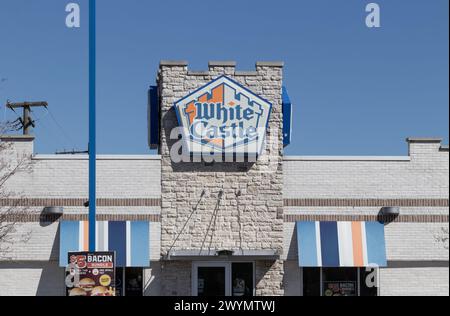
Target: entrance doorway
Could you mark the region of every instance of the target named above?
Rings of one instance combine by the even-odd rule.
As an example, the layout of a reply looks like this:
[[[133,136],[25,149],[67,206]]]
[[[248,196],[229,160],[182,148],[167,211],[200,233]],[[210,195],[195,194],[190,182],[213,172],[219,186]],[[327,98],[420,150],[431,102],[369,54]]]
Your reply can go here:
[[[124,268],[118,267],[120,268],[116,268],[116,296],[143,296],[143,268]]]
[[[255,281],[254,262],[193,262],[192,267],[192,295],[195,296],[254,296]]]

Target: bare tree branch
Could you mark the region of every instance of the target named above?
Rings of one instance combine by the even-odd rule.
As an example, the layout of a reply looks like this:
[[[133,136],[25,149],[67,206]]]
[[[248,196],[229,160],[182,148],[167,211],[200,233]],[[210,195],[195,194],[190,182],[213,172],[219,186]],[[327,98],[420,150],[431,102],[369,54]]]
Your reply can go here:
[[[440,231],[435,236],[436,241],[440,243],[442,243],[443,247],[448,250],[449,248],[449,228],[447,227],[441,227]]]
[[[11,205],[0,207],[0,259],[12,259],[11,255],[12,245],[15,243],[20,243],[27,242],[30,237],[30,232],[19,232],[17,228],[20,224],[20,217],[24,216],[28,213],[28,209],[24,207],[20,207],[16,205]],[[0,199],[5,199],[13,197],[20,198],[21,192],[11,192],[6,185],[13,177],[23,173],[31,172],[32,168],[32,161],[30,157],[13,155],[11,143],[4,142],[0,142]],[[12,130],[12,125],[8,122],[0,122],[0,134],[6,134]]]

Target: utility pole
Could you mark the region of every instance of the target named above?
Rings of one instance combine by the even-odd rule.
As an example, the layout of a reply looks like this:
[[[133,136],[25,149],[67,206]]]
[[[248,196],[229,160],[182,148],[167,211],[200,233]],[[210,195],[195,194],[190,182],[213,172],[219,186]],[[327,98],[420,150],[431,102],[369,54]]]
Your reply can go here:
[[[29,135],[30,131],[30,127],[35,127],[34,121],[33,120],[30,114],[32,106],[33,107],[48,107],[48,103],[44,101],[38,102],[29,102],[15,103],[11,103],[7,101],[6,107],[14,111],[15,112],[14,108],[15,109],[22,108],[23,110],[23,117],[18,119],[20,122],[22,126],[23,131],[23,135]]]

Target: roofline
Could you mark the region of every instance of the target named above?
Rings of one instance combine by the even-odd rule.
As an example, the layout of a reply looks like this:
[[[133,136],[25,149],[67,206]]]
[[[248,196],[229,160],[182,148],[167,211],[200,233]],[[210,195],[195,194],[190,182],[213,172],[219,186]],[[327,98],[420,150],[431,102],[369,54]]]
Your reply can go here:
[[[284,156],[283,159],[285,161],[387,161],[406,162],[411,161],[411,156]]]
[[[151,160],[149,161],[157,160],[161,160],[161,155],[97,155],[97,161],[102,160]],[[88,160],[89,156],[84,154],[82,155],[35,155],[31,158],[34,160]]]
[[[410,137],[405,140],[409,143],[441,143],[443,140],[443,138],[435,137]]]
[[[0,141],[10,141],[14,142],[27,141],[34,141],[35,137],[34,135],[13,135],[3,134],[5,135],[0,135]]]
[[[284,156],[283,161],[389,161],[406,162],[411,161],[411,157],[407,156]],[[161,160],[161,155],[97,155],[97,160],[148,160],[152,161]],[[38,154],[33,156],[33,160],[88,160],[88,155],[83,154],[81,155],[52,155]]]

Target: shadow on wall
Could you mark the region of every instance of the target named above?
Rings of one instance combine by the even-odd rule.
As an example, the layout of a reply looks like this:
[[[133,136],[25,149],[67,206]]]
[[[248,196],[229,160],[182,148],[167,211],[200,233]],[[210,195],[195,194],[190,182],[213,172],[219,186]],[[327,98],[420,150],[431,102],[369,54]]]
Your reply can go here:
[[[64,269],[59,267],[58,261],[51,261],[47,263],[43,263],[42,271],[36,293],[37,296],[65,296],[64,277]]]
[[[4,262],[0,263],[0,273],[2,281],[0,285],[0,292],[3,295],[26,296],[62,296],[65,294],[64,281],[64,269],[60,268],[57,261],[40,262]],[[1,288],[6,284],[8,289]]]
[[[294,223],[294,228],[293,233],[289,241],[289,246],[287,250],[286,257],[286,261],[284,261],[284,265],[283,284],[285,292],[284,295],[289,296],[302,296],[301,285],[302,284],[301,269],[299,266],[298,257],[297,227]]]
[[[256,296],[273,296],[279,295],[273,291],[282,291],[283,287],[283,280],[279,279],[277,285],[277,276],[280,272],[276,270],[282,269],[280,261],[266,260],[261,260],[256,262],[255,284]]]
[[[0,262],[0,295],[29,296],[61,296],[65,295],[64,280],[64,269],[59,267],[59,263],[58,259],[59,253],[59,226],[58,228],[56,238],[54,239],[49,260],[43,261],[9,261]]]
[[[286,256],[287,260],[293,260],[297,261],[298,259],[298,250],[297,231],[297,224],[296,226],[295,224],[294,229],[289,245]]]
[[[60,230],[60,226],[58,223],[58,228],[56,234],[52,247],[50,255],[50,262],[44,263],[36,294],[38,296],[58,296],[65,295],[64,278],[65,277],[64,268],[59,268],[59,252]]]
[[[151,268],[145,270],[144,296],[160,296],[161,294],[160,287],[161,289],[161,280],[160,276],[161,270],[161,266],[159,262],[151,262]]]

